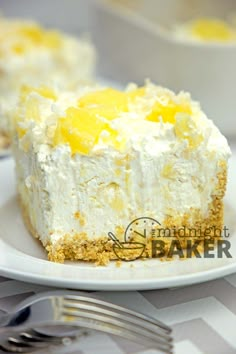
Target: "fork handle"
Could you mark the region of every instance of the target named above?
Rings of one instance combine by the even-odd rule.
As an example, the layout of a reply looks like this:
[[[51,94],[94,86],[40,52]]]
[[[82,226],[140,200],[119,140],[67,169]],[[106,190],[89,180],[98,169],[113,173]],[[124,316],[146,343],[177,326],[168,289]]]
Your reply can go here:
[[[5,327],[9,322],[10,318],[7,312],[6,312],[2,310],[0,310],[0,328],[3,327]]]

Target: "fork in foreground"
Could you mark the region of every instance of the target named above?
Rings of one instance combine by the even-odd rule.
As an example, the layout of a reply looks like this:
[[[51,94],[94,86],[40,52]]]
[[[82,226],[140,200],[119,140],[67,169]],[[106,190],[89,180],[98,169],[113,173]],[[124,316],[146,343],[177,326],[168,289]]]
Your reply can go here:
[[[170,328],[154,318],[145,315],[134,311],[99,299],[90,294],[89,295],[78,292],[74,292],[56,291],[58,292],[40,294],[32,296],[28,298],[17,306],[11,313],[7,313],[0,317],[0,334],[8,335],[5,341],[0,347],[1,351],[16,352],[22,352],[20,353],[32,352],[39,349],[39,347],[62,343],[63,339],[59,337],[40,334],[39,328],[46,328],[50,329],[50,326],[75,326],[80,328],[82,336],[84,328],[96,330],[119,336],[141,344],[149,348],[154,348],[159,350],[163,353],[171,354],[173,348]],[[13,332],[20,333],[18,337],[14,337]],[[73,336],[68,336],[72,339],[76,338]],[[9,336],[9,330],[12,335]],[[23,329],[31,329],[26,331]]]

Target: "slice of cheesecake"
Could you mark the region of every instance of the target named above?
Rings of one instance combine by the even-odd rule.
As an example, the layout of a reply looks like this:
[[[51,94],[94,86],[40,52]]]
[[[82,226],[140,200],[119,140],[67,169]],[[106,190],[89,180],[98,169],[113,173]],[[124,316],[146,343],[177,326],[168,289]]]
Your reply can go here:
[[[16,102],[21,84],[37,85],[42,82],[46,83],[54,84],[60,87],[71,87],[92,79],[95,60],[95,51],[91,43],[84,39],[77,39],[73,37],[57,31],[44,29],[36,23],[29,21],[13,20],[1,18],[0,21],[0,109],[0,149],[6,147],[10,142],[9,136],[10,122],[10,117],[9,113],[10,109]]]
[[[117,247],[124,242],[145,240],[148,245],[141,256],[146,257],[153,256],[148,243],[153,237],[152,225],[155,230],[166,228],[177,230],[187,225],[191,229],[202,227],[201,239],[204,232],[208,239],[214,238],[213,227],[223,229],[223,200],[227,179],[227,161],[230,155],[230,150],[226,140],[212,122],[202,112],[198,103],[191,101],[189,94],[182,92],[177,95],[168,90],[148,82],[144,87],[139,88],[131,84],[124,92],[109,88],[84,88],[77,91],[59,93],[44,87],[34,89],[25,87],[21,95],[20,104],[15,114],[14,153],[16,162],[17,182],[20,201],[25,223],[32,235],[39,239],[47,250],[49,259],[58,262],[66,260],[85,260],[105,264],[116,257],[113,240],[107,235],[114,235]],[[139,218],[143,223],[155,220],[147,228],[134,221]],[[180,239],[181,245],[186,248],[186,239]],[[138,230],[128,225],[137,225]],[[188,233],[186,238],[191,239],[192,235]]]

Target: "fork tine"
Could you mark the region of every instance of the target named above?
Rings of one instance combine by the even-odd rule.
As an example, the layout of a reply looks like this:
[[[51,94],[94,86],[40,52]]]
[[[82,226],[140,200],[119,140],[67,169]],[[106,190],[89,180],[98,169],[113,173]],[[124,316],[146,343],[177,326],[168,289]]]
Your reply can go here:
[[[31,353],[37,350],[38,350],[38,348],[30,347],[31,348],[27,347],[28,348],[24,347],[24,348],[9,344],[0,344],[0,349],[2,352],[11,353]]]
[[[32,335],[31,334],[26,332],[21,332],[23,333],[19,333],[21,334],[19,335],[22,340],[28,343],[45,343],[45,340],[39,337]],[[50,343],[51,341],[51,340],[49,341]],[[48,343],[48,341],[46,342]]]
[[[65,295],[64,297],[65,299],[77,301],[80,300],[87,302],[92,303],[96,305],[100,305],[106,307],[110,309],[116,310],[126,314],[129,314],[144,320],[155,325],[156,325],[168,333],[171,333],[172,329],[168,326],[166,325],[154,318],[132,310],[107,302],[104,301],[96,298],[90,297],[86,297],[78,295]]]
[[[34,330],[30,330],[28,331],[22,332],[19,334],[20,338],[26,342],[31,343],[62,343],[63,337],[52,336],[41,334]]]
[[[120,326],[114,325],[111,321],[107,322],[102,321],[93,315],[91,319],[86,316],[74,317],[70,315],[70,320],[72,320],[79,325],[89,328],[120,336],[147,346],[148,348],[153,347],[151,348],[159,349],[163,353],[171,354],[173,347],[171,343],[172,342],[160,343],[157,338],[150,338],[146,335],[138,333],[133,329],[132,331],[126,328],[124,329],[122,325]]]
[[[119,335],[142,343],[145,342],[150,346],[150,344],[155,345],[155,347],[163,351],[163,353],[171,353],[173,348],[172,343],[172,338],[170,337],[164,340],[157,335],[150,334],[148,331],[144,330],[140,327],[132,326],[116,319],[109,317],[83,311],[71,311],[66,309],[62,312],[65,317],[65,321],[70,321],[89,328],[95,329],[109,333]]]
[[[34,330],[26,332],[23,332],[19,334],[20,338],[14,337],[8,337],[7,342],[9,343],[4,345],[0,346],[0,350],[1,349],[7,352],[22,353],[31,352],[49,347],[49,345],[57,345],[61,344],[61,346],[64,342],[63,337],[60,338],[58,337],[44,335],[40,337],[41,336],[37,336],[33,335],[34,331]]]
[[[38,320],[29,321],[28,326],[39,328],[58,325],[63,326],[92,329],[120,336],[142,344],[146,344],[148,348],[152,347],[158,349],[163,353],[170,354],[173,352],[173,348],[171,334],[171,328],[167,326],[155,319],[128,309],[104,301],[91,296],[85,296],[81,293],[61,293],[52,295],[50,293],[32,297],[28,300],[19,304],[16,309],[7,316],[11,319],[26,308],[34,309],[38,311],[45,308],[51,311],[46,311],[46,315]],[[18,330],[18,334],[8,338],[8,344],[6,341],[2,342],[0,348],[6,352],[22,353],[31,352],[39,349],[44,350],[44,345],[57,344],[53,339],[54,332],[52,330],[52,336],[45,335],[42,333],[31,330],[23,330],[24,326],[20,323]],[[16,333],[16,325],[8,327],[4,326],[1,329],[1,334],[6,333],[11,329],[10,336],[12,332]]]
[[[157,336],[164,342],[169,340],[170,336],[170,335],[165,334],[164,336],[162,335],[157,331],[155,331],[155,328],[150,329],[149,327],[145,327],[143,322],[132,321],[127,317],[123,315],[118,315],[117,317],[114,313],[107,311],[102,312],[102,309],[97,310],[96,308],[92,308],[88,306],[84,305],[77,305],[77,308],[72,307],[68,306],[64,306],[63,315],[66,311],[69,315],[78,317],[83,315],[85,316],[89,316],[89,318],[92,318],[92,316],[97,316],[103,320],[112,321],[116,322],[116,324],[122,324],[123,327],[131,328],[131,326],[133,326],[132,328],[137,328],[135,329],[144,331],[155,338]]]
[[[21,348],[32,348],[33,346],[32,344],[25,342],[25,341],[15,337],[8,337],[7,342],[12,345],[14,345]]]
[[[156,335],[157,334],[162,338],[167,341],[169,337],[169,335],[161,330],[158,326],[151,323],[149,323],[140,318],[138,318],[132,315],[130,315],[118,313],[114,310],[113,311],[105,309],[101,307],[90,305],[92,304],[87,304],[82,301],[80,302],[72,302],[67,300],[65,301],[64,302],[64,307],[71,310],[72,311],[76,309],[81,310],[85,310],[96,314],[97,313],[104,315],[110,316],[110,317],[130,323],[131,323],[147,330],[150,331]]]
[[[104,314],[106,317],[105,321],[112,323],[116,320],[116,324],[124,328],[134,331],[140,335],[146,335],[150,339],[157,341],[158,337],[158,343],[165,346],[167,342],[170,349],[172,346],[172,339],[169,334],[171,330],[169,327],[164,325],[165,330],[167,327],[169,330],[168,332],[159,327],[160,322],[152,318],[150,319],[146,316],[135,312],[131,310],[127,310],[121,307],[99,300],[93,298],[89,298],[81,296],[72,296],[68,295],[70,296],[65,296],[64,305],[68,310],[70,315],[76,315],[77,317],[81,315],[81,310],[85,310],[90,312],[90,318],[98,313],[102,314],[104,321]],[[130,321],[134,327],[129,326]],[[75,312],[75,308],[80,311]],[[100,303],[103,307],[99,307]],[[107,308],[112,310],[112,311],[105,309]],[[118,309],[118,313],[116,313],[116,309]],[[128,312],[129,318],[127,315]]]
[[[38,350],[47,348],[50,345],[56,345],[63,344],[66,339],[73,339],[77,337],[73,336],[66,336],[66,338],[64,336],[58,336],[48,335],[41,333],[33,329],[31,329],[24,332],[16,333],[16,337],[9,336],[5,342],[0,344],[0,350],[5,352],[22,353],[28,353]]]

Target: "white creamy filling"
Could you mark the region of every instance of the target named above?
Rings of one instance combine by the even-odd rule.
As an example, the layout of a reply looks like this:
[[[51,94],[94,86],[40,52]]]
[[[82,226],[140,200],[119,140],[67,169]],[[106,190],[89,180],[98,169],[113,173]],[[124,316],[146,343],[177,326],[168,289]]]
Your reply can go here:
[[[227,161],[230,154],[230,150],[225,139],[211,121],[203,119],[207,127],[205,141],[197,149],[193,149],[186,154],[186,140],[177,140],[171,124],[160,124],[142,121],[143,133],[139,132],[139,126],[132,130],[132,125],[128,125],[126,132],[130,139],[126,152],[121,153],[105,146],[97,146],[93,156],[84,156],[77,154],[72,157],[69,146],[62,145],[53,149],[45,144],[37,145],[37,150],[26,153],[17,149],[16,155],[19,191],[24,202],[28,207],[32,224],[45,244],[48,240],[55,242],[65,234],[73,234],[85,232],[90,240],[102,236],[106,236],[109,231],[116,232],[116,226],[126,227],[134,218],[145,216],[153,217],[162,223],[168,215],[175,216],[190,213],[190,208],[199,209],[203,217],[207,217],[208,209],[218,181],[219,161]],[[76,212],[80,213],[81,218],[74,217]],[[165,173],[166,169],[170,168],[171,172]],[[128,155],[127,163],[124,162]]]

